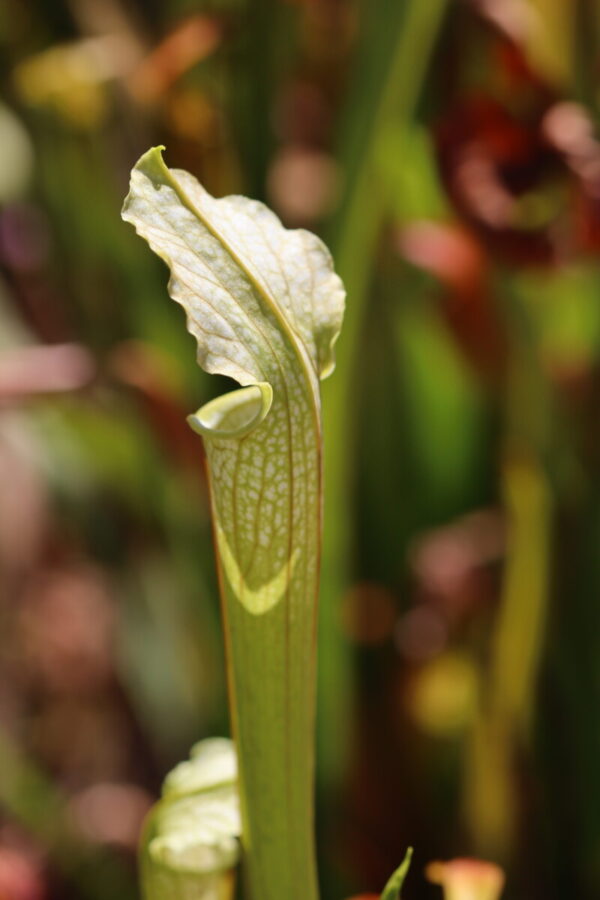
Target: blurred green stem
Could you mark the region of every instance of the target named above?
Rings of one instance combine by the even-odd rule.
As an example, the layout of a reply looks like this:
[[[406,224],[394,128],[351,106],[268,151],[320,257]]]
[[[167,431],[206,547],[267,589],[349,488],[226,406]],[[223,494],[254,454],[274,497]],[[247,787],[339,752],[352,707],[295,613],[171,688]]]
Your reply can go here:
[[[516,752],[528,738],[546,622],[549,591],[552,530],[552,494],[547,471],[551,416],[548,387],[537,356],[535,339],[524,300],[517,295],[514,299],[512,331],[514,336],[507,381],[506,430],[502,472],[502,489],[508,529],[505,567],[499,612],[492,640],[489,681],[473,731],[467,774],[467,807],[470,826],[478,851],[505,860],[509,858],[514,836],[517,796],[515,791],[514,768]]]
[[[407,125],[414,116],[446,6],[446,0],[407,0],[403,4],[390,0],[363,5],[365,39],[359,53],[354,84],[350,91],[345,122],[341,134],[341,158],[345,174],[345,192],[337,215],[331,226],[331,243],[337,269],[349,291],[343,339],[337,352],[336,377],[323,387],[324,413],[328,423],[324,457],[327,497],[325,516],[321,600],[321,640],[326,652],[320,653],[320,686],[320,768],[325,782],[336,782],[344,770],[350,694],[343,686],[351,684],[348,655],[336,628],[336,609],[349,577],[348,562],[352,557],[351,481],[354,468],[352,429],[353,405],[351,401],[362,330],[367,308],[370,275],[382,226],[389,211],[386,197],[379,180],[376,162],[377,150],[389,123]]]

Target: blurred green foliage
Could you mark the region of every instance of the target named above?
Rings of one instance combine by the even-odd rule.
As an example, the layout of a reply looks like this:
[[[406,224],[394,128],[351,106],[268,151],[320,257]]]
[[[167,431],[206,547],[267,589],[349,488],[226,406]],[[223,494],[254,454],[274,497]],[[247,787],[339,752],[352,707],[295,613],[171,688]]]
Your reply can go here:
[[[169,165],[190,169],[214,194],[243,193],[268,201],[288,226],[307,226],[328,240],[348,290],[348,320],[339,346],[337,375],[325,386],[326,512],[321,628],[319,828],[324,897],[380,888],[409,843],[416,847],[406,897],[438,897],[419,875],[433,857],[484,856],[505,866],[512,900],[592,899],[600,894],[600,222],[599,63],[600,5],[594,0],[320,0],[102,0],[6,0],[0,7],[0,805],[0,893],[17,900],[135,896],[134,852],[141,819],[166,773],[196,739],[228,730],[219,617],[201,444],[185,425],[185,415],[227,387],[199,371],[180,311],[166,297],[166,270],[118,218],[131,166],[148,145],[165,143]]]

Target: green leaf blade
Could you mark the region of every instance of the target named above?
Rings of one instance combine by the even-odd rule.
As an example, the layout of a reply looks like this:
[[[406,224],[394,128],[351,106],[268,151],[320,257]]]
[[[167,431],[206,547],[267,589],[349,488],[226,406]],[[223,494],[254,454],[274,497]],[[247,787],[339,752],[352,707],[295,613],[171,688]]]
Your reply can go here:
[[[413,852],[413,848],[408,848],[403,861],[399,867],[397,868],[388,881],[381,895],[381,900],[400,900],[401,896],[401,890],[410,867]]]

